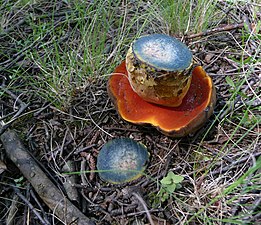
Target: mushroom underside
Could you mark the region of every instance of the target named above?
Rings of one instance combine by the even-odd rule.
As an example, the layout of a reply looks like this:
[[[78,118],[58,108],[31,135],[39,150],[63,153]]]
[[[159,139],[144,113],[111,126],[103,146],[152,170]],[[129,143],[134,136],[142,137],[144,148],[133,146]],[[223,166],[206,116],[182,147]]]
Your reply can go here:
[[[192,72],[192,78],[190,87],[180,106],[176,107],[170,107],[160,106],[146,101],[133,91],[128,79],[128,75],[125,62],[122,62],[115,70],[115,71],[108,80],[108,93],[117,110],[119,115],[126,121],[136,124],[149,124],[157,128],[159,131],[168,136],[175,137],[182,137],[194,132],[204,125],[213,112],[216,101],[216,92],[211,78],[206,73],[201,66],[195,67]]]

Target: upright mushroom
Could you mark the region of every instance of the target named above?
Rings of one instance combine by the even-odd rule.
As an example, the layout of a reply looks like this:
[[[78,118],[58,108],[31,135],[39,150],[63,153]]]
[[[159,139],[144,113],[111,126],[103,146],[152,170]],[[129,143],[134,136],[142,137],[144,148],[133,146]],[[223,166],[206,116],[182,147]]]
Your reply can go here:
[[[181,137],[194,132],[202,126],[212,114],[216,99],[215,88],[211,79],[206,73],[201,66],[194,66],[193,63],[192,55],[186,46],[175,38],[165,35],[157,34],[142,37],[134,42],[131,46],[126,57],[126,61],[121,63],[109,79],[107,88],[110,96],[120,116],[127,121],[137,124],[150,124],[166,135],[174,137]]]
[[[192,54],[189,50],[186,45],[179,41],[179,40],[169,36],[161,34],[154,34],[141,37],[134,42],[129,49],[126,58],[126,65],[130,83],[134,91],[142,98],[146,101],[166,106],[174,107],[180,105],[189,88],[191,81],[191,70],[193,66]]]

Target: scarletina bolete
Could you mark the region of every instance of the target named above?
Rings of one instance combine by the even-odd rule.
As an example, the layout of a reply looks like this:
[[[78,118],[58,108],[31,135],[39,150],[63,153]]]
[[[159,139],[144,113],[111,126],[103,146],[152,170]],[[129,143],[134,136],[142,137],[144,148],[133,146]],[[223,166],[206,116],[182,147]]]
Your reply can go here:
[[[107,89],[110,96],[120,116],[127,121],[136,124],[149,124],[155,127],[164,134],[173,137],[181,137],[193,133],[203,125],[213,113],[216,100],[216,93],[212,80],[203,69],[203,68],[194,64],[192,53],[184,43],[173,37],[162,34],[153,34],[140,37],[132,43],[126,55],[126,60],[119,65],[109,79]]]

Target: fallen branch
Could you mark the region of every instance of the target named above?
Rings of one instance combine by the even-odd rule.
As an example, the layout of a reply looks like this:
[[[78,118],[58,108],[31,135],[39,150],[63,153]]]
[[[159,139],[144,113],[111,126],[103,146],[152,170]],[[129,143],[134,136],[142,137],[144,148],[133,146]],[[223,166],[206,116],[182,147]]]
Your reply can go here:
[[[230,24],[223,27],[219,27],[208,30],[207,30],[204,32],[200,32],[196,34],[186,35],[185,38],[188,39],[193,39],[193,38],[205,36],[221,32],[228,31],[244,27],[244,23],[240,23],[238,24]]]
[[[88,218],[74,205],[69,201],[59,189],[55,186],[41,169],[36,162],[28,152],[20,140],[18,136],[15,131],[10,130],[6,130],[0,137],[4,147],[6,151],[7,156],[13,161],[33,187],[38,194],[45,203],[54,213],[58,217],[66,224],[81,225],[93,225],[96,224]]]

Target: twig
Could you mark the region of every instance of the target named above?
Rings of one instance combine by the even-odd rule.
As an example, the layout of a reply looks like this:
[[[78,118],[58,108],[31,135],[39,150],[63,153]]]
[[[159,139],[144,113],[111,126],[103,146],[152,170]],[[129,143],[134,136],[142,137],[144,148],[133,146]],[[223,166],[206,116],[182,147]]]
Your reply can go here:
[[[34,159],[33,159],[24,146],[15,132],[11,130],[8,130],[0,136],[3,146],[6,151],[7,156],[13,161],[30,183],[31,183],[35,190],[49,208],[63,221],[69,224],[75,221],[75,224],[80,225],[94,225],[95,223],[88,218],[66,198],[60,189],[57,188],[41,169]]]
[[[23,194],[22,196],[22,194],[18,188],[14,186],[12,186],[16,194],[21,200],[25,202],[30,209],[40,221],[42,224],[46,225],[50,225],[50,223],[43,218],[42,217],[34,207],[26,198]]]
[[[6,220],[5,220],[7,225],[15,224],[14,223],[15,215],[17,214],[18,210],[18,206],[17,206],[19,202],[18,203],[19,197],[16,195],[14,195],[12,200],[12,204],[9,206],[8,207]]]
[[[91,144],[87,146],[76,150],[74,151],[74,155],[76,155],[80,154],[80,153],[90,149],[96,146],[98,144]]]
[[[134,192],[131,194],[141,203],[143,207],[145,212],[146,212],[148,219],[151,225],[155,225],[153,220],[152,219],[151,215],[146,205],[146,204],[140,195]]]
[[[111,137],[115,137],[113,135],[107,132],[101,127],[100,127],[98,123],[96,123],[90,114],[89,110],[87,107],[87,112],[90,119],[93,124],[100,130],[107,135]]]
[[[29,49],[31,49],[34,45],[35,47],[35,45],[39,39],[36,40],[28,46],[24,48],[20,51],[14,54],[13,57],[5,61],[0,63],[0,66],[5,65],[7,66],[4,66],[8,68],[15,64],[15,62],[16,62],[24,56],[24,52],[25,52]],[[0,68],[0,72],[1,71],[4,69]]]
[[[72,185],[76,183],[76,175],[64,175],[64,177],[63,186],[67,194],[68,198],[72,201],[79,202],[79,195],[76,188]],[[76,170],[75,167],[74,162],[70,160],[64,164],[63,169],[62,167],[63,172],[71,172]]]
[[[14,121],[26,110],[29,105],[29,104],[24,103],[20,98],[10,91],[4,87],[0,85],[0,89],[1,89],[6,93],[12,97],[15,101],[19,103],[20,107],[19,109],[14,115],[11,120],[10,120],[6,123],[5,123],[2,121],[2,123],[0,127],[0,135],[5,132]],[[0,121],[4,119],[3,118],[3,117],[0,117]]]
[[[251,204],[249,205],[251,206],[246,208],[249,216],[245,216],[243,219],[243,221],[250,222],[251,220],[254,221],[253,218],[253,214],[258,207],[260,206],[261,199],[258,196],[257,199]],[[244,184],[241,192],[244,193],[246,193],[246,189],[248,188],[250,181],[251,183],[251,179],[253,176],[253,174],[250,174],[247,179],[247,182]],[[235,216],[237,213],[239,209],[240,204],[237,204],[232,208],[232,216]],[[257,165],[256,164],[256,160],[254,155],[250,155],[252,156],[252,162],[253,166]],[[228,224],[231,225],[232,225],[232,223]],[[240,203],[241,203],[242,199],[241,199]],[[246,203],[247,199],[246,201],[243,203]]]
[[[30,188],[29,192],[31,196],[38,206],[42,213],[44,221],[45,220],[47,220],[47,218],[45,214],[45,212],[42,205],[36,196],[33,190],[31,189]]]
[[[198,37],[206,36],[221,32],[232,30],[244,27],[244,23],[241,23],[237,24],[230,24],[223,27],[219,27],[204,31],[205,32],[200,32],[196,34],[187,35],[186,34],[185,39],[192,39]]]
[[[32,43],[28,46],[27,46],[20,51],[13,55],[13,57],[5,61],[0,63],[0,68],[0,72],[5,70],[9,68],[14,65],[17,61],[21,59],[27,54],[24,53],[33,48],[36,49],[38,49],[42,43],[52,32],[55,29],[60,25],[60,21],[58,20],[54,25],[52,30],[48,32],[41,38],[39,38]]]
[[[26,22],[26,18],[22,18],[24,19],[19,20],[14,26],[4,29],[4,31],[0,33],[0,37],[6,35],[10,32],[14,30],[25,23]]]
[[[239,95],[237,95],[234,101],[232,101],[229,103],[227,108],[218,116],[219,120],[221,120],[227,115],[231,112],[233,111],[235,105],[240,101],[242,97]],[[248,81],[249,85],[248,85],[243,89],[243,93],[246,93],[247,91],[250,87],[252,85],[255,83],[255,80],[251,80],[249,83]]]
[[[229,165],[224,167],[220,169],[214,170],[216,171],[211,172],[212,175],[217,175],[215,174],[223,173],[230,169],[231,169],[236,166],[248,160],[250,156],[247,156],[243,157],[238,160],[234,161],[230,164]],[[253,157],[259,157],[261,154],[261,152],[257,152],[253,154]]]

